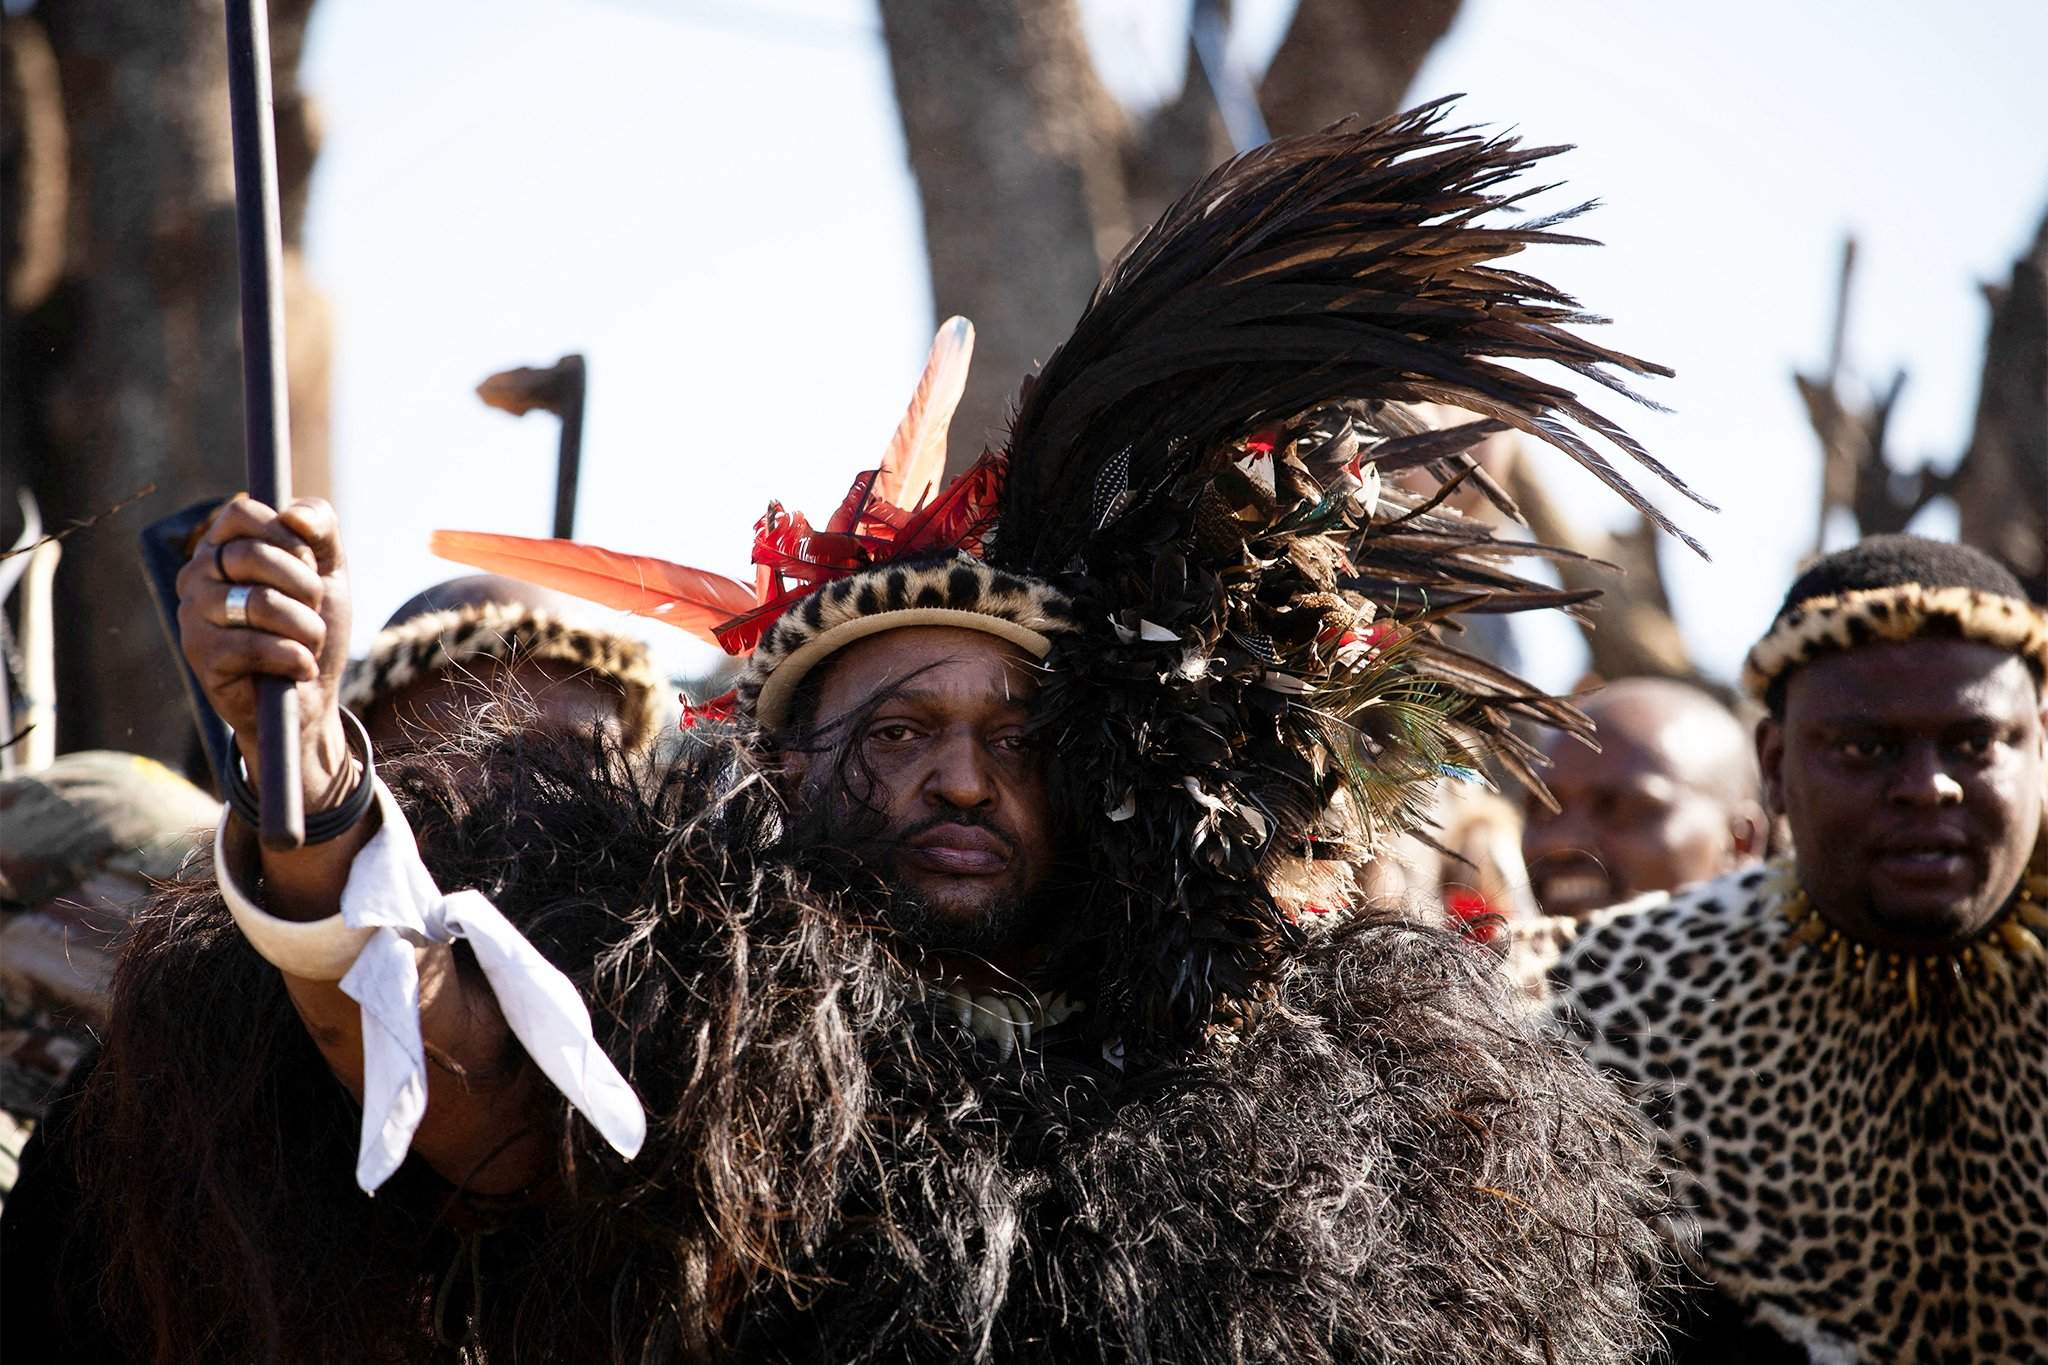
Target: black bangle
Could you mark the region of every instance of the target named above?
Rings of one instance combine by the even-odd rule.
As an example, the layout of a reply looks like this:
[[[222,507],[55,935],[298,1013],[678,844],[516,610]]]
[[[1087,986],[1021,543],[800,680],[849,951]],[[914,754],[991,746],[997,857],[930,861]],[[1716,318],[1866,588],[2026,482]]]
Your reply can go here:
[[[305,846],[333,840],[355,826],[371,805],[374,796],[375,774],[373,750],[365,728],[352,711],[339,707],[350,748],[363,767],[359,781],[341,803],[329,809],[308,814],[305,820]],[[260,800],[249,782],[244,762],[238,754],[235,762],[229,766],[224,785],[227,804],[242,821],[252,828],[260,827]]]

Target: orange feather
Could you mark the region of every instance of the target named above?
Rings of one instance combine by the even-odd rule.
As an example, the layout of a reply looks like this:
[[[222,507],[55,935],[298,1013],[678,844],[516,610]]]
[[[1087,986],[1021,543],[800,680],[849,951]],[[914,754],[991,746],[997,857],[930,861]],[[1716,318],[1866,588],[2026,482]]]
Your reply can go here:
[[[754,590],[727,577],[649,557],[627,555],[570,541],[440,529],[432,534],[430,550],[443,558],[564,592],[605,606],[657,619],[716,645],[714,627],[759,606]]]
[[[973,350],[974,334],[971,322],[957,315],[941,325],[929,353],[927,364],[906,413],[883,455],[872,495],[906,512],[915,511],[938,488],[946,466],[948,428],[964,391]]]

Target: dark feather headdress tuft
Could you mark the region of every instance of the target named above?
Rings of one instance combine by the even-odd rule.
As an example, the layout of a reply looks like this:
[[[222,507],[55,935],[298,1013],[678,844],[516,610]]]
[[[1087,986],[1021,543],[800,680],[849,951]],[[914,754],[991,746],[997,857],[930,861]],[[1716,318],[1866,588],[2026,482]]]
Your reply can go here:
[[[1515,139],[1441,128],[1448,102],[1440,100],[1362,132],[1335,131],[1278,140],[1224,164],[1175,204],[1114,263],[1071,335],[1025,389],[1010,439],[1011,485],[1003,502],[998,563],[1046,565],[1094,531],[1069,513],[1099,496],[1103,474],[1128,459],[1128,486],[1141,498],[1164,490],[1257,421],[1286,419],[1331,398],[1448,403],[1564,449],[1658,525],[1693,544],[1573,426],[1599,436],[1682,493],[1708,506],[1628,435],[1561,386],[1529,377],[1508,362],[1549,361],[1641,402],[1618,375],[1670,375],[1666,369],[1592,343],[1566,328],[1599,321],[1558,289],[1495,264],[1533,244],[1591,244],[1551,229],[1591,205],[1520,223],[1483,222],[1554,185],[1503,191],[1508,182],[1562,148],[1523,149]],[[1405,464],[1442,459],[1426,444],[1404,453]]]
[[[1047,969],[1067,989],[1093,981],[1091,1024],[1129,1048],[1188,1037],[1256,998],[1282,958],[1348,905],[1350,869],[1420,822],[1425,798],[1443,780],[1473,780],[1490,758],[1541,793],[1517,719],[1586,731],[1579,712],[1455,645],[1457,615],[1583,603],[1506,568],[1515,555],[1557,553],[1503,540],[1443,503],[1467,479],[1510,508],[1465,452],[1485,435],[1517,429],[1564,451],[1663,527],[1686,539],[1595,444],[1600,441],[1697,502],[1677,478],[1567,386],[1525,372],[1544,361],[1635,399],[1626,378],[1669,371],[1586,340],[1571,329],[1597,321],[1560,291],[1499,264],[1528,245],[1583,242],[1554,230],[1577,211],[1516,221],[1520,202],[1548,187],[1509,184],[1553,151],[1445,126],[1441,101],[1366,129],[1283,139],[1225,164],[1169,209],[1111,268],[1069,338],[1022,390],[1009,441],[941,491],[931,453],[934,424],[941,450],[968,335],[957,320],[942,331],[912,412],[880,470],[862,475],[824,533],[772,506],[756,533],[756,589],[650,561],[615,572],[605,600],[687,624],[737,652],[759,644],[740,703],[767,708],[780,669],[817,664],[844,638],[940,610],[956,626],[978,619],[1046,661],[1041,707],[1048,753],[1088,871],[1082,905],[1060,917]],[[1430,431],[1414,415],[1419,404],[1462,409],[1472,420]],[[683,604],[649,605],[648,583],[682,584]],[[1427,496],[1383,480],[1418,470],[1439,486]],[[977,575],[936,567],[947,553],[971,557]],[[465,561],[517,573],[505,558],[480,559],[470,537]],[[492,537],[527,558],[556,552]]]

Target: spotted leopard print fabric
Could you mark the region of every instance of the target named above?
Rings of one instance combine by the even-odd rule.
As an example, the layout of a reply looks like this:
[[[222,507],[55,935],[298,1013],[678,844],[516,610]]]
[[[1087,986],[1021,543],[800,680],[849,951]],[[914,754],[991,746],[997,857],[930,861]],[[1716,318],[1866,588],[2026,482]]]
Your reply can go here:
[[[1677,1162],[1698,1223],[1700,1270],[1754,1321],[1807,1348],[1815,1362],[2011,1362],[2048,1360],[2048,962],[2015,954],[2002,981],[1960,996],[1910,1003],[1900,994],[1864,1006],[1828,952],[1793,941],[1768,871],[1753,868],[1669,898],[1610,911],[1587,926],[1554,968],[1555,1007],[1596,1064],[1636,1088]]]

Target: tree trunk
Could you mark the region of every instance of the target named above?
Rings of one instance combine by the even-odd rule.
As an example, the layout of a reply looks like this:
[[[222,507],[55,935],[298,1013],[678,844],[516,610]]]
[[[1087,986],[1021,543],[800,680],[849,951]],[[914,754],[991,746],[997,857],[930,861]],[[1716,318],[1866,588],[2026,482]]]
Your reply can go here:
[[[1274,136],[1313,132],[1349,115],[1369,124],[1399,111],[1420,68],[1437,42],[1449,31],[1462,0],[1300,0],[1292,23],[1260,86],[1260,103]]]
[[[954,471],[981,452],[975,437],[1004,429],[1017,385],[1065,334],[1092,292],[1102,266],[1174,199],[1231,152],[1212,94],[1192,56],[1181,93],[1135,128],[1100,83],[1087,51],[1074,0],[983,0],[940,6],[908,0],[881,0],[882,19],[912,168],[920,189],[937,315],[966,314],[977,326],[977,358],[955,425]],[[1432,44],[1448,29],[1459,0],[1302,0],[1289,36],[1259,92],[1274,133],[1311,131],[1347,112],[1374,120],[1395,110]]]
[[[46,299],[19,311],[8,301],[8,406],[21,427],[14,474],[34,490],[52,529],[93,516],[154,483],[155,494],[69,539],[57,583],[61,748],[122,747],[179,764],[191,744],[184,700],[141,577],[134,536],[143,523],[202,497],[234,491],[243,479],[238,306],[222,6],[215,0],[172,0],[139,6],[116,0],[49,0],[35,8],[53,51],[69,150],[63,273]],[[295,80],[311,0],[276,0],[272,21],[280,177],[284,203],[293,439],[300,493],[324,493],[327,483],[328,319],[304,276],[298,246],[315,143],[313,121]]]
[[[1205,78],[1191,43],[1186,58],[1187,76],[1179,95],[1154,111],[1129,133],[1122,154],[1125,189],[1129,200],[1132,231],[1140,230],[1159,218],[1169,206],[1213,168],[1229,158],[1235,150],[1223,122],[1215,94]],[[1104,262],[1112,259],[1124,243],[1110,244],[1103,254]]]
[[[1515,457],[1504,482],[1521,509],[1535,541],[1599,560],[1555,560],[1560,582],[1569,589],[1597,588],[1603,595],[1592,604],[1588,619],[1579,623],[1591,657],[1590,671],[1607,681],[1636,676],[1661,676],[1704,684],[1670,608],[1658,557],[1662,535],[1644,519],[1620,536],[1576,526],[1541,478],[1533,476],[1532,460]]]
[[[2035,601],[2048,605],[2048,217],[2044,219],[2030,253],[2016,262],[2010,284],[1990,290],[1991,316],[1976,424],[1969,450],[1951,483],[1959,511],[1961,539],[1995,555],[2018,575]]]
[[[952,463],[957,471],[1002,437],[1019,383],[1065,335],[1098,282],[1101,243],[1119,248],[1130,229],[1118,159],[1124,120],[1089,61],[1073,0],[993,0],[942,6],[911,0],[881,0],[880,7],[912,171],[920,189],[935,308],[940,317],[964,314],[977,326],[976,355],[953,428]]]

